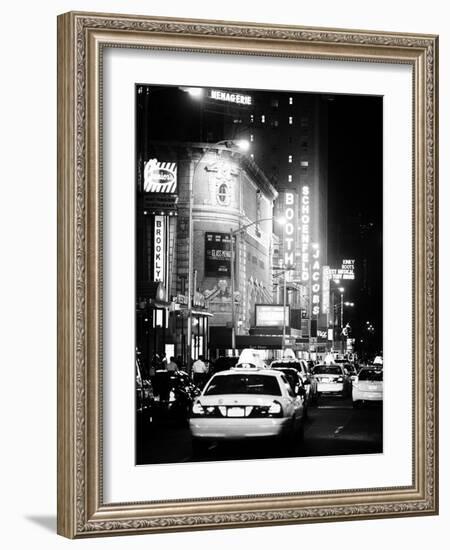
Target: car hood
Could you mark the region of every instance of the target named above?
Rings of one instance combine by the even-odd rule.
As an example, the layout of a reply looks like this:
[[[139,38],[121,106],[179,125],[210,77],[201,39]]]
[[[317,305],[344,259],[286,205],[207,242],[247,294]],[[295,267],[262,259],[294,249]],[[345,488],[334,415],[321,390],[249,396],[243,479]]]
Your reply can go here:
[[[249,394],[244,394],[228,395],[223,394],[219,395],[210,395],[206,396],[202,395],[198,399],[203,406],[217,406],[221,405],[228,406],[236,406],[249,405],[258,406],[271,405],[274,400],[283,400],[282,396],[259,395]]]

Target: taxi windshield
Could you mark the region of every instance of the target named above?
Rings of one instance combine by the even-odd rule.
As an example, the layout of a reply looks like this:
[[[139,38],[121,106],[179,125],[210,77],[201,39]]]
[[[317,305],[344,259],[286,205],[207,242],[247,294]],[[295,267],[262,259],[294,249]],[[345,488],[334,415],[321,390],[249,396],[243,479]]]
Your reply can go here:
[[[206,390],[204,395],[235,394],[255,394],[281,396],[281,390],[278,382],[277,377],[258,374],[247,374],[241,373],[230,375],[218,375],[213,377]]]
[[[382,381],[383,379],[383,375],[382,371],[375,370],[369,369],[362,369],[358,377],[360,381]]]
[[[343,374],[340,366],[319,365],[314,368],[313,371],[314,374],[324,374],[339,375]]]

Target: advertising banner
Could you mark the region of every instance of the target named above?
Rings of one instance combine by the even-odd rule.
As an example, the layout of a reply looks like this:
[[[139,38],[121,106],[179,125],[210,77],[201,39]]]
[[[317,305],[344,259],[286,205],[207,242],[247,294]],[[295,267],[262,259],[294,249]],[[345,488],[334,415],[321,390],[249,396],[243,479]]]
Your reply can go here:
[[[213,233],[207,232],[205,235],[205,277],[230,277],[231,265],[231,241],[230,234],[226,233]]]

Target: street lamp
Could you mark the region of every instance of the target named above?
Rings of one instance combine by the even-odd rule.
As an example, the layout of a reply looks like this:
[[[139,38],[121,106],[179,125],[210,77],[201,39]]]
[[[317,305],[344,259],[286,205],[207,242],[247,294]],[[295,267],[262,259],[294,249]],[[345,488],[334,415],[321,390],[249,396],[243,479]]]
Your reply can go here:
[[[343,298],[345,290],[345,288],[343,287],[339,287],[338,289],[340,293],[340,323],[341,333],[343,329]],[[343,347],[343,338],[342,340],[342,349]],[[343,349],[340,350],[343,351]]]
[[[231,286],[231,325],[232,347],[233,355],[236,348],[235,314],[235,303],[234,299],[235,289],[235,280],[234,257],[234,237],[248,228],[252,226],[260,223],[266,221],[271,221],[275,218],[271,217],[257,219],[235,230],[230,229],[230,236],[231,264],[230,268]],[[282,225],[284,223],[284,219],[280,218],[275,220]],[[283,317],[285,314],[283,308]]]
[[[187,331],[187,360],[188,372],[190,369],[190,365],[192,358],[192,316],[193,296],[194,292],[193,285],[193,187],[198,167],[206,155],[212,150],[222,146],[231,152],[236,151],[244,152],[248,150],[250,143],[246,140],[222,140],[212,144],[206,144],[205,149],[191,170],[189,181],[189,192],[188,221],[189,225],[188,230],[188,244],[189,248],[188,253],[188,308]],[[201,97],[201,93],[196,93],[202,88],[192,88],[188,92],[197,97]]]
[[[286,320],[287,290],[287,286],[286,282],[287,282],[286,272],[295,269],[291,266],[282,265],[284,266],[274,267],[271,269],[282,270],[283,276],[283,321],[282,344],[282,351],[284,351],[286,344],[285,345],[286,337]],[[282,223],[282,219],[277,221]]]

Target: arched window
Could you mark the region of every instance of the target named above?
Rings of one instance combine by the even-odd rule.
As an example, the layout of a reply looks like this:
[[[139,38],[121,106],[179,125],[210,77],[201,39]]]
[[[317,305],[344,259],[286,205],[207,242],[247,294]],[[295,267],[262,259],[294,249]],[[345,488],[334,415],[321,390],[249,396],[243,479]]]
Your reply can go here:
[[[224,183],[223,183],[219,185],[217,193],[217,200],[219,204],[227,205],[228,204],[230,199],[229,190],[228,186]]]

